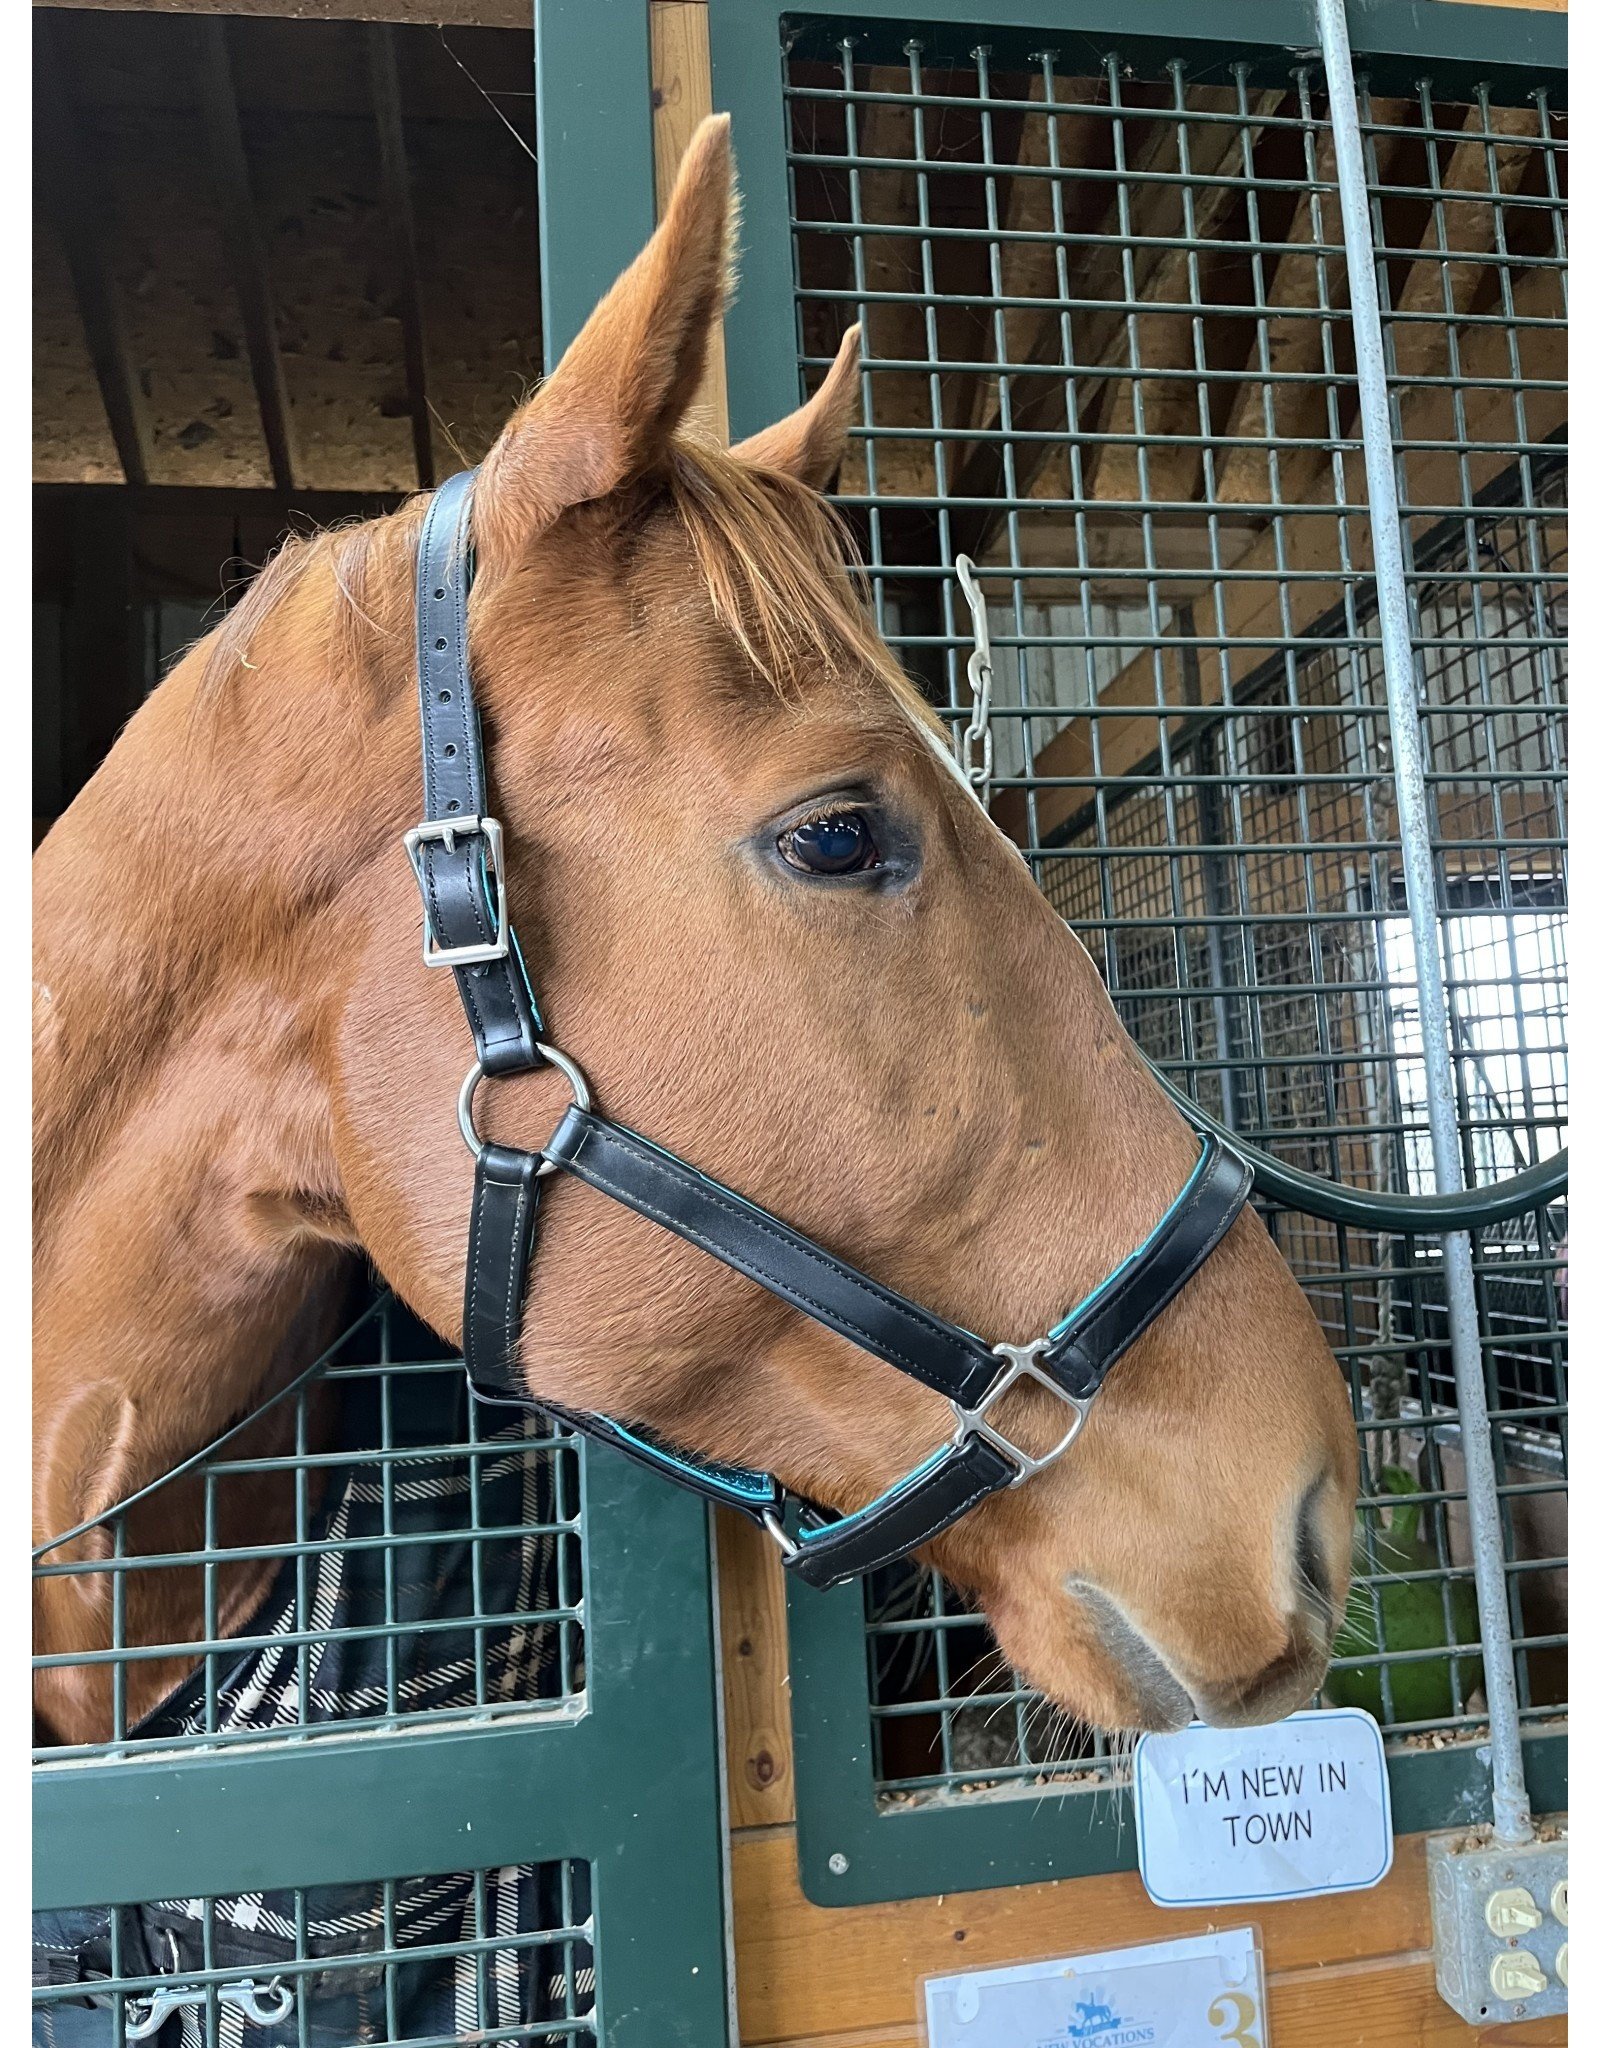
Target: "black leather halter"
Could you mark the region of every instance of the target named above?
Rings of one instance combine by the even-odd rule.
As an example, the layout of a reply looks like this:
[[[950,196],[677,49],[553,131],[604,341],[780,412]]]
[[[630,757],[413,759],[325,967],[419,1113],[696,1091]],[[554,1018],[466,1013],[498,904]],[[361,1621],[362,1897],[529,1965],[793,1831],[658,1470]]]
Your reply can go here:
[[[814,1585],[830,1586],[899,1558],[931,1540],[990,1494],[1026,1480],[1065,1454],[1113,1365],[1192,1278],[1235,1220],[1250,1190],[1250,1168],[1225,1145],[1207,1135],[1191,1177],[1142,1244],[1050,1331],[1026,1344],[989,1343],[854,1269],[816,1242],[654,1143],[597,1112],[578,1066],[549,1043],[507,910],[501,827],[489,813],[486,766],[468,659],[466,615],[471,576],[469,470],[437,489],[421,529],[417,591],[418,662],[426,821],[405,836],[424,904],[423,961],[453,971],[476,1049],[458,1106],[462,1133],[477,1160],[467,1259],[463,1349],[470,1383],[480,1400],[543,1408],[674,1480],[761,1521],[779,1542],[786,1566]],[[871,1504],[839,1519],[804,1501],[786,1524],[786,1492],[773,1474],[692,1456],[614,1418],[565,1410],[528,1395],[514,1364],[541,1181],[560,1170],[654,1221],[951,1401],[954,1425],[948,1442]],[[481,1142],[471,1113],[479,1080],[549,1065],[561,1069],[575,1098],[541,1154]],[[1029,1456],[991,1418],[1004,1393],[1025,1378],[1062,1404],[1060,1437],[1042,1456]]]

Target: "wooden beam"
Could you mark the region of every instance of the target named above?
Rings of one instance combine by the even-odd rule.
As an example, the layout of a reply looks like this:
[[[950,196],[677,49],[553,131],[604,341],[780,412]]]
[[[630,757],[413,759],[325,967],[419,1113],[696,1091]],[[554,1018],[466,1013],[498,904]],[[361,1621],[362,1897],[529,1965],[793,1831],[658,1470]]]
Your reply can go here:
[[[1001,292],[1006,298],[1036,298],[1052,302],[1042,307],[1008,307],[987,321],[983,357],[994,366],[990,375],[974,382],[971,400],[958,424],[995,431],[1002,418],[1000,392],[1008,399],[1013,426],[1024,424],[1018,412],[1039,394],[1034,379],[1014,380],[1007,375],[1013,364],[1065,360],[1068,315],[1061,302],[1070,294],[1069,264],[1075,259],[1064,243],[1053,239],[1019,239],[1031,236],[1052,237],[1075,226],[1071,205],[1076,193],[1103,191],[1085,181],[1073,182],[1072,171],[1083,164],[1109,168],[1109,123],[1081,110],[1079,102],[1047,102],[1044,71],[1033,71],[1028,92],[1039,111],[1022,116],[1014,159],[1017,171],[1006,186],[1005,214],[998,238]],[[1021,473],[1037,472],[1038,463],[1030,449]],[[1004,489],[1005,451],[995,447],[1001,482]],[[1024,445],[1013,449],[1013,474]]]
[[[224,18],[214,16],[195,20],[192,32],[200,105],[244,325],[246,346],[274,483],[278,489],[294,490],[298,474],[291,410],[284,375],[265,251],[256,214]]]
[[[1328,255],[1280,253],[1265,297],[1280,317],[1268,319],[1265,363],[1258,331],[1248,366],[1264,375],[1239,382],[1226,431],[1229,436],[1260,437],[1260,447],[1223,449],[1215,467],[1218,502],[1264,504],[1274,499],[1273,456],[1276,452],[1276,498],[1284,502],[1297,502],[1329,461],[1324,447],[1294,445],[1337,437],[1347,430],[1355,415],[1354,391],[1317,380],[1328,371],[1331,349],[1344,341],[1342,333],[1330,340],[1326,328],[1349,324],[1342,222],[1338,190],[1325,188],[1316,196],[1303,192],[1284,240],[1292,244],[1321,241]],[[1377,100],[1371,114],[1382,131],[1374,144],[1377,183],[1386,181],[1408,141],[1402,131],[1416,109],[1411,101]],[[1319,186],[1333,187],[1337,178],[1330,132],[1320,133],[1311,173]],[[1321,297],[1329,308],[1328,320],[1297,316],[1290,308],[1316,306]],[[1283,375],[1302,375],[1314,381],[1279,384]]]
[[[1000,253],[1001,276],[1005,296],[1061,301],[1066,250],[1056,241],[1014,239],[1019,236],[1052,235],[1067,226],[1074,169],[1087,162],[1104,168],[1107,121],[1081,110],[1078,102],[1047,102],[1044,72],[1036,70],[1030,81],[1030,99],[1038,103],[1038,113],[1024,117],[1016,158],[1019,170],[1051,174],[1014,176],[1010,181]],[[1005,361],[1029,361],[1042,344],[1059,350],[1064,316],[1058,302],[1046,308],[1008,308],[1004,313]]]
[[[426,349],[417,230],[405,136],[403,108],[393,29],[389,24],[373,24],[366,32],[369,80],[378,139],[384,205],[390,223],[399,275],[400,307],[408,404],[411,416],[413,449],[419,488],[432,488],[436,478],[427,392]]]
[[[1441,315],[1439,324],[1413,318],[1392,323],[1396,381],[1430,373],[1449,356],[1448,315],[1468,311],[1496,246],[1497,207],[1491,192],[1491,158],[1499,192],[1514,193],[1532,156],[1538,131],[1537,111],[1529,107],[1493,109],[1493,128],[1485,131],[1482,108],[1475,105],[1445,167],[1421,245],[1407,271],[1396,310],[1404,315]]]
[[[45,15],[35,21],[37,96],[35,102],[36,177],[66,257],[88,349],[117,454],[128,484],[147,484],[152,466],[153,430],[148,403],[132,362],[127,330],[111,264],[108,238],[112,217],[111,198],[85,145],[67,89],[54,23]]]
[[[1222,431],[1226,440],[1260,439],[1260,449],[1225,446],[1215,462],[1216,494],[1221,502],[1265,503],[1270,497],[1269,444],[1292,435],[1306,436],[1317,431],[1317,411],[1322,408],[1321,432],[1327,432],[1325,389],[1315,385],[1275,385],[1272,373],[1304,375],[1323,367],[1324,323],[1308,313],[1322,301],[1334,309],[1342,300],[1346,265],[1342,255],[1321,255],[1302,245],[1341,241],[1337,191],[1325,190],[1336,178],[1331,128],[1319,131],[1311,172],[1312,184],[1300,193],[1284,240],[1287,245],[1273,259],[1264,294],[1265,309],[1247,367],[1258,374],[1238,382]],[[1387,122],[1394,114],[1380,107],[1374,117]]]
[[[1153,122],[1121,179],[1093,187],[1100,196],[1091,229],[1101,238],[1097,243],[1077,246],[1068,263],[1069,289],[1080,310],[1072,316],[1070,336],[1074,367],[1072,375],[1029,374],[1012,384],[1011,428],[1037,434],[1037,439],[1011,444],[1010,477],[1017,497],[1026,497],[1057,446],[1048,436],[1062,433],[1075,415],[1078,433],[1097,432],[1106,408],[1109,385],[1092,367],[1112,357],[1129,317],[1118,303],[1128,294],[1123,244],[1119,243],[1119,192],[1155,172],[1176,169],[1177,123],[1165,119]],[[952,494],[963,500],[1009,495],[1005,443],[993,439],[973,447],[956,480]],[[952,546],[981,560],[1003,513],[967,508],[951,514]],[[1181,224],[1181,199],[1175,186],[1153,186],[1148,216],[1137,224],[1141,235],[1171,236]],[[1037,373],[1063,362],[1063,338],[1060,328],[1046,323],[1040,328],[1022,367]],[[1160,258],[1160,252],[1140,248],[1131,257],[1135,299]],[[984,423],[987,430],[998,435],[1003,425],[998,406]]]
[[[966,177],[951,191],[947,224],[988,231],[991,240],[962,237],[935,240],[934,254],[940,293],[956,331],[951,353],[958,361],[999,366],[999,326],[994,309],[984,302],[1004,289],[1005,235],[1017,187],[1041,182],[1008,174],[1009,168],[1023,160],[1024,145],[1042,126],[1032,115],[999,107],[973,122],[959,160],[971,165],[992,162],[994,168],[986,177]],[[945,373],[943,411],[947,427],[982,429],[994,404],[995,376],[985,368],[963,368]],[[992,71],[989,91],[1008,100],[1021,86]],[[1028,99],[1042,106],[1043,76],[1035,67],[1027,75]],[[951,124],[943,127],[943,140],[950,149],[961,148],[961,131]],[[991,228],[989,188],[994,187],[996,210]]]
[[[731,1509],[716,1510],[716,1561],[727,1761],[729,1827],[764,1827],[793,1821],[794,1815],[793,1747],[788,1687],[787,1638],[784,1575],[775,1546],[764,1530]]]
[[[1279,89],[1259,92],[1251,123],[1205,125],[1189,130],[1189,170],[1195,182],[1188,188],[1163,188],[1155,200],[1165,213],[1177,212],[1175,233],[1204,242],[1215,235],[1242,199],[1236,184],[1203,181],[1236,179],[1244,168],[1246,140],[1253,146],[1263,133],[1259,122],[1275,114],[1288,95]],[[1169,249],[1157,254],[1139,288],[1140,313],[1125,320],[1100,363],[1109,370],[1131,365],[1130,349],[1137,341],[1140,370],[1196,369],[1195,329],[1198,316],[1185,311],[1162,315],[1160,307],[1188,301],[1205,258],[1189,249]],[[1198,385],[1188,377],[1166,381],[1129,377],[1115,380],[1114,395],[1102,418],[1107,431],[1132,435],[1137,426],[1147,435],[1196,434],[1200,425]],[[1086,495],[1119,500],[1144,496],[1138,446],[1097,443],[1083,452]],[[1193,449],[1147,446],[1143,453],[1152,496],[1162,499],[1189,498],[1202,473]],[[1188,98],[1198,112],[1234,112],[1237,96],[1223,88],[1195,88]],[[1136,232],[1147,233],[1141,211],[1133,217]],[[1184,189],[1193,194],[1185,211]]]
[[[927,329],[931,315],[925,306],[903,302],[866,304],[860,308],[863,331],[863,365],[872,423],[932,431],[934,378]],[[868,103],[857,112],[857,140],[861,155],[906,161],[905,171],[865,169],[858,175],[862,220],[881,226],[909,226],[917,221],[915,190],[915,108],[901,103]],[[866,291],[917,294],[924,292],[923,243],[910,235],[868,235],[861,242],[861,279]],[[908,442],[884,441],[872,451],[878,488],[932,496],[939,480],[932,440]],[[852,440],[841,472],[840,489],[848,495],[867,490],[866,444]],[[875,360],[931,363],[925,372],[874,370]]]
[[[1249,363],[1261,376],[1240,384],[1226,430],[1229,437],[1260,438],[1260,446],[1225,448],[1217,463],[1217,497],[1223,503],[1265,503],[1272,497],[1275,450],[1277,495],[1288,502],[1299,498],[1328,459],[1322,449],[1294,445],[1327,437],[1347,426],[1355,408],[1349,391],[1334,394],[1337,418],[1329,418],[1330,387],[1320,383],[1278,384],[1279,375],[1318,373],[1325,367],[1325,322],[1286,310],[1317,305],[1320,293],[1341,321],[1346,269],[1340,254],[1318,257],[1285,251],[1276,263],[1267,295],[1269,305],[1284,312],[1267,322],[1265,364],[1259,337]],[[1448,288],[1453,312],[1467,312],[1489,265],[1473,259],[1493,253],[1495,228],[1493,202],[1465,203],[1473,192],[1488,192],[1488,149],[1495,146],[1501,190],[1513,190],[1532,159],[1537,117],[1530,108],[1495,110],[1495,133],[1518,139],[1511,147],[1464,139],[1453,148],[1440,185],[1447,196],[1435,205],[1417,257],[1407,268],[1396,304],[1402,314],[1442,312]],[[1391,323],[1398,379],[1435,373],[1449,354],[1449,328],[1441,323],[1402,319]],[[1309,243],[1319,210],[1322,243],[1338,244],[1342,238],[1337,192],[1323,191],[1316,209],[1309,191],[1302,196],[1286,240]],[[1397,131],[1378,138],[1377,184],[1387,183],[1407,138]],[[1376,101],[1372,116],[1381,129],[1399,131],[1413,110],[1409,102]],[[1319,184],[1332,182],[1334,171],[1331,139],[1322,134],[1313,173]],[[1472,110],[1466,135],[1483,135],[1480,111]],[[1444,246],[1440,242],[1440,214],[1444,215]]]
[[[36,8],[68,8],[84,11],[126,11],[171,14],[224,15],[316,21],[360,21],[452,27],[478,26],[532,30],[532,0],[32,0]]]

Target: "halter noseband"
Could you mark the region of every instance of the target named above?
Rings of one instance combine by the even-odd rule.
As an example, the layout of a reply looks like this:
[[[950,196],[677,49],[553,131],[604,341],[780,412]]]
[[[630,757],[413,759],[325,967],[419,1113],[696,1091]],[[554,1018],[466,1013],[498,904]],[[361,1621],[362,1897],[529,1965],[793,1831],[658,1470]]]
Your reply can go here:
[[[459,1123],[476,1165],[467,1259],[463,1351],[473,1394],[485,1401],[540,1408],[704,1496],[752,1515],[775,1537],[787,1567],[815,1586],[830,1586],[898,1559],[932,1539],[990,1495],[1054,1464],[1074,1442],[1110,1369],[1192,1278],[1234,1222],[1250,1191],[1250,1167],[1210,1135],[1189,1180],[1141,1245],[1050,1331],[1026,1344],[989,1343],[863,1274],[771,1214],[594,1108],[582,1070],[544,1037],[544,1024],[507,911],[501,825],[489,814],[486,766],[467,653],[466,608],[471,579],[469,470],[436,490],[420,534],[417,591],[418,665],[426,821],[405,835],[424,905],[423,962],[453,971],[477,1054],[460,1094]],[[785,1524],[786,1491],[773,1474],[693,1456],[608,1416],[568,1411],[527,1395],[513,1367],[541,1180],[560,1170],[654,1221],[949,1400],[954,1420],[948,1442],[871,1504],[839,1519],[802,1500],[792,1527]],[[565,1075],[574,1099],[542,1154],[483,1142],[472,1119],[479,1080],[548,1065]],[[1064,1410],[1060,1437],[1041,1457],[1028,1454],[990,1419],[1003,1394],[1025,1378],[1053,1395]]]

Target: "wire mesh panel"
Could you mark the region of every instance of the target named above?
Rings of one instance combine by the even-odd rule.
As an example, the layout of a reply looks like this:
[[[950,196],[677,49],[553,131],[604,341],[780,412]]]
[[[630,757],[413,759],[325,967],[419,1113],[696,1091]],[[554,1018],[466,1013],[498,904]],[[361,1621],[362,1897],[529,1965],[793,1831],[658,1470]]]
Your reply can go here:
[[[359,2042],[443,2044],[467,2040],[545,2048],[595,2040],[595,1975],[587,1865],[556,1862],[349,1885],[172,1900],[41,1914],[34,1920],[34,2048],[101,2048],[141,2040],[170,2048],[340,2048]]]
[[[361,1729],[411,1729],[540,1709],[573,1712],[584,1688],[581,1470],[572,1441],[537,1417],[472,1401],[459,1362],[384,1293],[315,1365],[218,1443],[135,1497],[43,1547],[36,1560],[36,1713],[48,1758],[139,1755],[153,1751],[304,1740]]]
[[[996,656],[994,812],[1097,960],[1134,1038],[1211,1113],[1304,1170],[1394,1195],[1434,1191],[1412,945],[1391,765],[1340,206],[1321,74],[1286,55],[1200,63],[1138,49],[814,22],[792,35],[783,71],[800,366],[813,389],[850,322],[864,326],[865,414],[839,481],[885,633],[955,725],[965,717],[969,622],[953,569],[968,554],[986,595]],[[1566,1101],[1564,787],[1566,481],[1564,120],[1542,89],[1434,85],[1389,67],[1362,109],[1428,766],[1432,845],[1469,1182],[1488,1185],[1562,1144]],[[1267,1218],[1347,1372],[1363,1448],[1361,1575],[1326,1696],[1371,1707],[1399,1750],[1480,1740],[1484,1705],[1439,1243],[1273,1210]],[[941,1583],[898,1569],[872,1582],[865,1605],[874,1784],[881,1803],[935,1802],[1042,1783],[1102,1785],[1117,1763],[1100,1737],[1065,1726],[1001,1664],[983,1627]],[[1566,1702],[1564,1204],[1474,1235],[1522,1702],[1530,1727],[1559,1718]]]

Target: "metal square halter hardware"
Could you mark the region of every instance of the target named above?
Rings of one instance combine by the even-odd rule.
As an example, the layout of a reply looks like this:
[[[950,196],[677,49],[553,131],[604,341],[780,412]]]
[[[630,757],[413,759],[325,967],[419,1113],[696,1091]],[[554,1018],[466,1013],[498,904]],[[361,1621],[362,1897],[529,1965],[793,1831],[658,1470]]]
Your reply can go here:
[[[512,927],[503,902],[503,829],[498,819],[474,814],[451,820],[430,820],[405,832],[404,845],[424,901],[422,955],[424,966],[456,968],[509,958]],[[458,837],[482,836],[486,848],[485,872],[493,878],[495,937],[487,943],[443,947],[435,939],[427,908],[428,892],[421,851],[423,843],[442,843],[447,853],[454,853]]]
[[[951,1401],[958,1423],[950,1441],[957,1446],[973,1436],[981,1437],[1019,1467],[1011,1485],[1018,1485],[1054,1464],[1074,1442],[1088,1415],[1093,1396],[1081,1401],[1066,1391],[1037,1361],[1052,1340],[1043,1336],[1023,1345],[998,1342],[991,1349],[1005,1363],[994,1381],[971,1408]],[[1022,1379],[1031,1379],[1072,1411],[1070,1422],[1064,1434],[1046,1453],[1033,1458],[985,1418],[994,1404]]]

